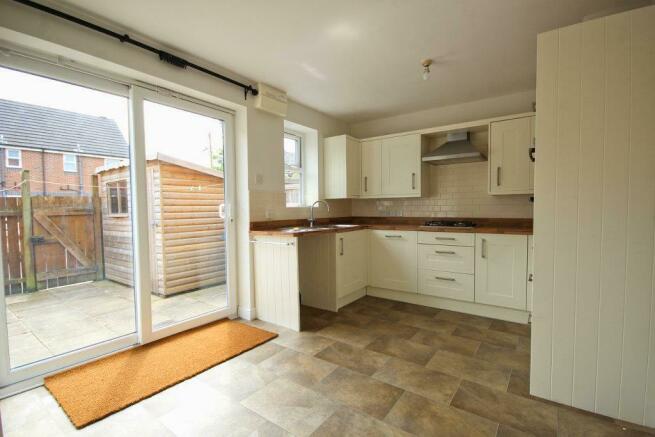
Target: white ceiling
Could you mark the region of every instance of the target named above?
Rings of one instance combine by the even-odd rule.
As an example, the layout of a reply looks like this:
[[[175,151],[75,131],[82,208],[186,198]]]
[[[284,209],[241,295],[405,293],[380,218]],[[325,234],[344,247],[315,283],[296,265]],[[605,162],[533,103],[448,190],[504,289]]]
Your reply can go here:
[[[294,100],[351,123],[385,116],[465,102],[532,89],[535,85],[536,55],[536,35],[541,32],[581,21],[583,17],[610,9],[630,9],[650,2],[643,0],[288,0],[65,0],[66,4],[119,24],[128,31],[135,31],[171,47],[207,60],[257,81],[262,81],[287,91]],[[422,81],[420,60],[431,57],[435,62],[430,80]]]

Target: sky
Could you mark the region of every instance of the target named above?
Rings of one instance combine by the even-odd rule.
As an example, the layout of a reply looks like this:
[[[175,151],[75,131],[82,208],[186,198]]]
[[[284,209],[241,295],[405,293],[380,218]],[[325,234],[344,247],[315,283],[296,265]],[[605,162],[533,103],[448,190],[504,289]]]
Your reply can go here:
[[[0,67],[0,98],[96,116],[103,116],[115,121],[124,137],[128,139],[128,98],[111,94]],[[223,148],[223,126],[221,121],[204,116],[145,101],[144,109],[147,155],[159,152],[204,166],[211,167],[211,151],[215,153]]]

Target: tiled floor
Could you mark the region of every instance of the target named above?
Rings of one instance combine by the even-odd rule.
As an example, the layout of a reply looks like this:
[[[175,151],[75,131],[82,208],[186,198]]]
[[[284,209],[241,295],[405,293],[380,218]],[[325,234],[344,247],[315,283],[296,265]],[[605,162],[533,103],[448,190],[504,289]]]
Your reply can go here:
[[[48,289],[27,294],[6,296],[11,365],[16,367],[131,333],[135,332],[134,294],[133,289],[108,280],[104,280]],[[224,307],[227,302],[224,284],[165,298],[152,295],[153,324],[157,327],[175,323],[182,320]]]
[[[297,333],[256,320],[253,325],[278,332],[278,338],[79,431],[75,431],[46,389],[40,388],[0,401],[6,436],[118,435],[161,436],[397,436],[410,435],[441,436],[520,436],[524,435],[599,436],[628,436],[647,435],[650,430],[631,426],[624,427],[611,420],[532,398],[528,394],[530,330],[525,326],[366,297],[335,314],[307,308],[303,308],[303,333]]]

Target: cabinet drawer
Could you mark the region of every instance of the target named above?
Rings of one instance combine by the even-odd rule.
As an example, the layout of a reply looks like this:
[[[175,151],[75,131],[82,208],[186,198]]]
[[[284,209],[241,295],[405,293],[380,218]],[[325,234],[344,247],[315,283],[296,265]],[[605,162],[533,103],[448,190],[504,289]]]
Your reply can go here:
[[[475,234],[471,233],[438,232],[418,232],[418,242],[421,244],[433,244],[457,246],[468,246],[473,247],[475,244]]]
[[[425,269],[431,269],[435,270],[459,273],[473,274],[475,262],[474,247],[438,245],[419,245],[419,267]]]
[[[419,280],[418,293],[422,294],[473,302],[474,300],[474,275],[439,271],[424,269],[419,269]]]

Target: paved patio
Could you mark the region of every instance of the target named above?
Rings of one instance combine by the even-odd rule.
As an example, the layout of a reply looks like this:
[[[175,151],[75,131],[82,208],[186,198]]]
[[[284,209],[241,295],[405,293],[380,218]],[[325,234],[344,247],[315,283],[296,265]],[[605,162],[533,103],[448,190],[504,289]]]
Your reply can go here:
[[[48,289],[33,293],[6,297],[10,355],[12,367],[16,367],[135,332],[134,289],[108,280]],[[156,329],[215,310],[225,307],[227,303],[226,285],[218,285],[199,290],[165,298],[152,295],[153,328]]]

